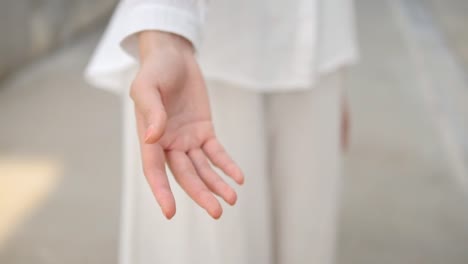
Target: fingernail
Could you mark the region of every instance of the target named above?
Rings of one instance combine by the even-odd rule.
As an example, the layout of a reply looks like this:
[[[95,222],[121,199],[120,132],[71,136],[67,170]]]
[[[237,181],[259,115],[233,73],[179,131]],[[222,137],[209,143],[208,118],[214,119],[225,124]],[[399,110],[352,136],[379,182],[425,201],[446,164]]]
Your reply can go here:
[[[241,171],[240,170],[238,175],[239,175],[237,178],[237,182],[239,185],[243,185],[245,182],[245,178]]]
[[[237,195],[235,191],[233,190],[231,190],[228,196],[227,201],[230,205],[235,205],[235,204],[237,200]]]
[[[154,129],[154,126],[152,125],[150,125],[147,130],[145,136],[145,142],[147,142],[151,136]]]
[[[170,220],[172,218],[170,214],[168,214],[170,213],[165,211],[163,207],[160,207],[162,214],[167,218],[165,219]]]
[[[243,185],[245,182],[245,178],[244,177],[240,177],[238,181],[239,185]]]
[[[172,218],[172,215],[168,214],[170,213],[165,213],[166,219],[169,220]]]
[[[221,207],[222,206],[218,206],[214,208],[211,208],[210,212],[209,213],[214,219],[218,220],[221,216],[223,211]]]

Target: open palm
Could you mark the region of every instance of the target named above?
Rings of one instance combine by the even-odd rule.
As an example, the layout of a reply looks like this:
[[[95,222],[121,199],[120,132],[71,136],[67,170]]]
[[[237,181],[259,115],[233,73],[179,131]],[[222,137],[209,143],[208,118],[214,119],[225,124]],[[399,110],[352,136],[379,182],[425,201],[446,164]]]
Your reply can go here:
[[[135,104],[135,111],[144,172],[146,178],[163,212],[170,219],[175,213],[175,201],[169,183],[165,169],[166,161],[177,182],[194,201],[208,212],[213,218],[219,218],[222,213],[222,207],[213,194],[220,196],[228,203],[232,205],[236,202],[237,197],[235,191],[212,169],[211,164],[215,165],[241,185],[244,179],[242,172],[229,156],[218,141],[214,132],[206,87],[198,65],[194,57],[192,49],[189,43],[179,37],[171,35],[157,40],[158,48],[143,55],[140,69],[132,85],[131,96]]]

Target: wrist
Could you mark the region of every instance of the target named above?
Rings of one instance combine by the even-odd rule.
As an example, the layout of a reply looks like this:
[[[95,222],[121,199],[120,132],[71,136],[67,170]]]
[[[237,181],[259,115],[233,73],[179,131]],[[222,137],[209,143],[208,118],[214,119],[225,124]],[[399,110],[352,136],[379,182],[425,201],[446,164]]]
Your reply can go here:
[[[151,54],[163,50],[170,50],[177,51],[185,53],[194,53],[194,48],[190,41],[183,37],[172,33],[155,30],[149,30],[147,31],[143,31],[138,34],[138,40],[140,60],[144,61],[143,60]]]

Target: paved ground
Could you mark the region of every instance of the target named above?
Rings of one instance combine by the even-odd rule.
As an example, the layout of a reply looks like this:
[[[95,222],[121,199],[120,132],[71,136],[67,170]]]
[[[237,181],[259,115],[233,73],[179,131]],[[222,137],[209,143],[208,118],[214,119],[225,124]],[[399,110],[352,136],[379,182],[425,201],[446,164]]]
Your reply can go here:
[[[83,83],[81,72],[97,38],[93,38],[82,43],[75,47],[63,51],[44,62],[40,62],[26,70],[0,90],[0,158],[5,159],[13,156],[19,164],[23,160],[24,166],[17,165],[19,172],[30,166],[30,161],[61,167],[62,173],[56,180],[56,187],[42,204],[34,209],[26,211],[26,221],[22,222],[0,250],[0,263],[16,264],[41,263],[116,263],[116,253],[119,210],[120,166],[120,135],[119,102],[114,96],[91,88]],[[24,182],[19,182],[12,188],[23,188]],[[40,177],[36,173],[30,177]],[[29,187],[35,189],[40,192],[40,188]],[[6,175],[0,175],[1,180]]]
[[[467,100],[466,93],[468,86],[445,87],[456,78],[466,80],[466,72],[461,71],[456,75],[447,71],[454,71],[449,54],[440,55],[446,47],[437,43],[444,35],[433,36],[436,29],[426,26],[432,21],[427,16],[431,9],[421,1],[407,1],[402,4],[398,1],[358,1],[358,15],[362,53],[362,63],[350,73],[350,93],[354,110],[354,143],[348,157],[346,165],[348,175],[345,179],[341,225],[340,255],[339,263],[468,263],[468,226],[467,197],[461,184],[465,182],[466,171],[459,172],[459,160],[464,158],[464,150],[454,151],[451,143],[461,147],[466,137],[459,137],[459,128],[468,123],[453,121],[451,115],[461,114],[466,116],[468,112],[454,113],[448,110],[446,104],[453,103],[454,89],[460,89],[456,95]],[[435,56],[447,68],[436,68],[431,64]],[[368,21],[380,21],[375,24]]]
[[[340,220],[339,253],[338,263],[362,264],[387,263],[468,263],[468,215],[466,179],[467,155],[467,104],[468,34],[464,26],[468,24],[466,0],[438,1],[410,1],[358,0],[357,10],[362,61],[359,66],[350,71],[348,83],[353,110],[353,144],[346,160],[346,176],[344,180],[343,207]],[[82,82],[81,72],[97,38],[92,36],[82,42],[28,68],[4,84],[0,91],[0,199],[0,247],[0,263],[16,264],[89,263],[116,263],[120,178],[120,112],[118,99],[110,94],[92,89]],[[19,194],[34,193],[31,199],[11,199]],[[20,217],[5,217],[8,209],[14,208]],[[8,234],[1,234],[2,226],[13,231]]]

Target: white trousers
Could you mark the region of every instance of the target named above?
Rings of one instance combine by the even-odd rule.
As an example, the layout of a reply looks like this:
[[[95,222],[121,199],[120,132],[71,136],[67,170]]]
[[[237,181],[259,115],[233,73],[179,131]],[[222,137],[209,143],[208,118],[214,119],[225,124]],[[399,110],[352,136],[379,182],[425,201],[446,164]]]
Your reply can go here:
[[[175,182],[168,171],[177,204],[177,214],[170,222],[164,218],[142,174],[133,113],[133,105],[126,95],[124,101],[125,159],[120,258],[120,264],[221,264],[299,264],[303,263],[332,264],[334,259],[337,212],[340,181],[340,157],[339,130],[341,90],[341,73],[335,73],[322,78],[317,87],[308,90],[274,94],[262,94],[215,82],[209,83],[211,103],[216,132],[222,143],[245,173],[246,179],[244,186],[238,187],[238,203],[233,207],[224,205],[224,213],[220,220],[213,220],[187,196]]]

